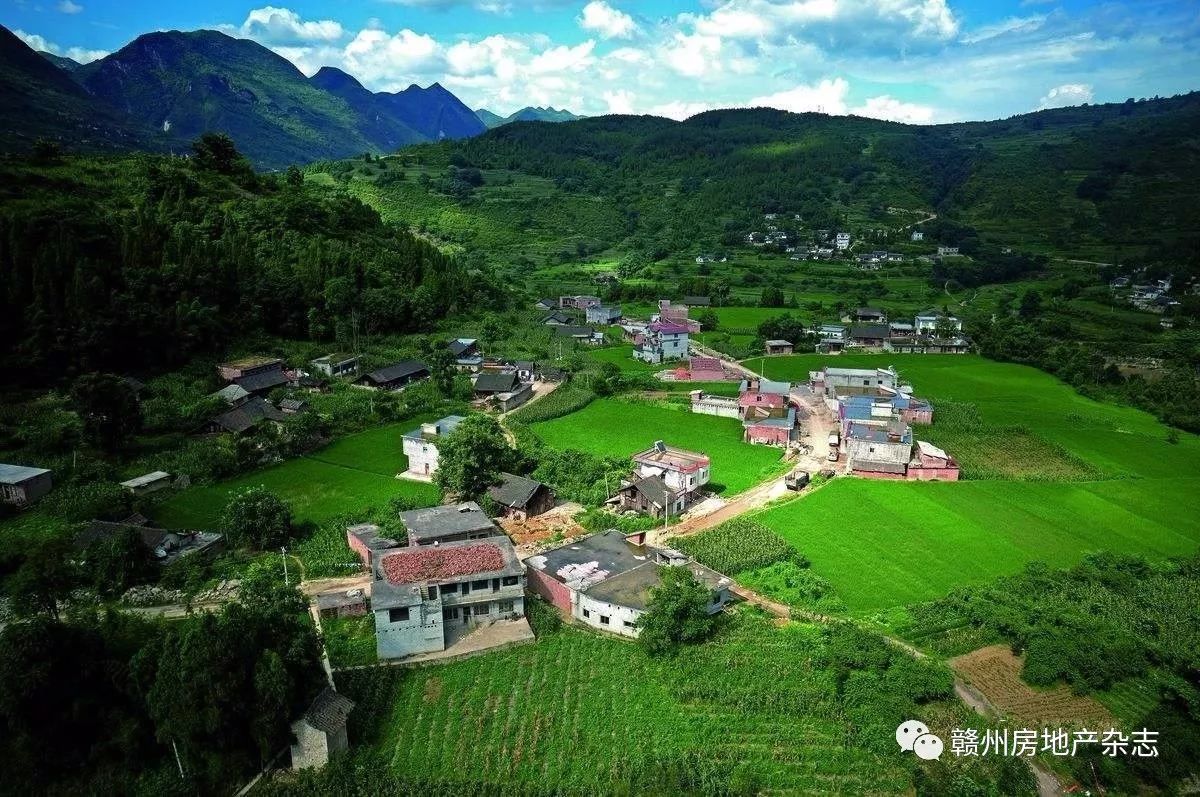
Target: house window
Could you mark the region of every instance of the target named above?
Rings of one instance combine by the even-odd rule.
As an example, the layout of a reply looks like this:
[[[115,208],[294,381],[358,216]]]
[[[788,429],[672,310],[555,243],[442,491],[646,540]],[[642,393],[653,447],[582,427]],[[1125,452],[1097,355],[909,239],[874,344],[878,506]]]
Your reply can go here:
[[[490,603],[485,602],[485,603],[476,604],[473,608],[473,614],[477,616],[486,615],[490,613]]]
[[[459,615],[459,611],[457,607],[443,609],[443,620],[450,620],[457,619]]]
[[[599,619],[601,624],[606,625],[610,625],[610,617],[601,615]]]
[[[515,576],[506,576],[502,578],[501,582],[503,586],[513,586],[519,584],[519,577]]]
[[[591,614],[590,615],[590,610],[585,608],[582,611],[583,616],[585,619],[590,618]]]
[[[506,601],[502,601],[498,602],[498,611],[501,613],[512,613],[514,609],[514,602],[510,600]]]
[[[428,588],[428,598],[431,600],[438,598],[438,587],[435,585],[430,585]]]
[[[631,628],[631,629],[636,627],[636,623],[632,621],[624,620],[623,624],[625,628]]]
[[[471,582],[471,588],[474,590],[486,590],[489,586],[489,581],[485,579],[483,580],[476,580]]]
[[[458,590],[458,583],[441,584],[441,588],[443,595],[452,594],[457,594]]]
[[[410,611],[408,607],[401,607],[399,608],[393,608],[389,610],[389,622],[393,623],[409,621]]]

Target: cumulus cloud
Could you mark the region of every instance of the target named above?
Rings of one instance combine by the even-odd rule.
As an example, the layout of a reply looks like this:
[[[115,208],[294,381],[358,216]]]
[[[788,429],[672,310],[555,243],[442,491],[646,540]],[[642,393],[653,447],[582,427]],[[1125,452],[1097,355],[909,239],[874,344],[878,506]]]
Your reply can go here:
[[[754,98],[748,104],[753,107],[765,106],[798,113],[816,111],[835,115],[846,114],[846,99],[849,89],[849,83],[843,78],[838,77],[833,79],[824,79],[813,85],[799,85],[786,90]]]
[[[720,71],[721,65],[719,58],[722,47],[721,37],[701,33],[687,34],[677,31],[663,53],[666,65],[680,75],[687,77],[700,77]]]
[[[83,11],[84,7],[69,0],[60,0],[55,7],[60,13],[71,15],[77,14]]]
[[[312,42],[333,42],[342,39],[346,33],[339,22],[332,20],[304,21],[294,10],[271,6],[265,6],[250,11],[246,19],[237,30],[241,36],[254,39],[265,44],[285,45]]]
[[[927,124],[934,121],[935,109],[930,106],[900,101],[887,95],[868,98],[861,106],[854,107],[851,111],[854,115],[914,124]]]
[[[402,87],[419,76],[439,76],[447,71],[445,51],[433,37],[406,28],[393,35],[379,28],[367,28],[358,32],[342,51],[342,61],[349,72],[362,80],[384,84],[393,89]]]
[[[1078,105],[1091,102],[1094,97],[1091,85],[1078,83],[1072,83],[1058,86],[1050,89],[1041,99],[1038,107],[1042,109]]]
[[[584,7],[578,20],[579,24],[583,29],[597,34],[606,39],[626,39],[632,37],[639,29],[632,16],[613,7],[603,0],[591,0]]]
[[[28,33],[20,29],[15,29],[11,32],[32,49],[70,58],[80,63],[88,63],[104,57],[110,53],[106,50],[72,47],[63,48],[39,35]]]
[[[623,89],[618,89],[613,91],[607,91],[603,92],[602,97],[607,107],[607,111],[612,114],[630,114],[634,113],[634,103],[635,97],[630,91]]]
[[[650,114],[681,121],[702,112],[712,110],[715,106],[702,102],[693,102],[673,101],[654,106],[649,110]]]

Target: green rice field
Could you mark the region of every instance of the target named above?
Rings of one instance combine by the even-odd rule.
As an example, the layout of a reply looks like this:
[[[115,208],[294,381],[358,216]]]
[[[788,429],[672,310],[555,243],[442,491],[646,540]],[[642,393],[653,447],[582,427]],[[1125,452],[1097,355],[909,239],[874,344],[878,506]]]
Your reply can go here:
[[[917,433],[938,443],[938,401],[972,405],[980,427],[975,441],[963,423],[953,433],[970,455],[982,461],[991,449],[990,477],[953,483],[915,483],[841,479],[801,499],[771,508],[755,516],[811,559],[814,572],[831,581],[851,612],[861,614],[938,597],[957,586],[983,582],[1018,570],[1035,559],[1057,566],[1073,565],[1087,552],[1109,550],[1158,558],[1189,554],[1200,544],[1200,438],[1185,434],[1170,444],[1167,429],[1150,415],[1131,408],[1092,401],[1038,369],[961,356],[821,358],[807,355],[770,360],[771,377],[801,379],[826,361],[846,368],[894,364],[919,395],[935,403],[934,425]],[[1054,467],[1031,481],[1027,469],[1046,469],[1047,457]],[[1004,429],[1019,429],[1010,447]],[[1022,469],[1022,456],[1035,460]]]
[[[311,454],[216,484],[192,487],[175,495],[154,509],[154,519],[167,528],[211,528],[215,526],[230,494],[247,487],[263,486],[279,495],[290,505],[297,521],[319,523],[336,516],[374,506],[381,506],[394,497],[402,496],[427,505],[437,504],[441,495],[434,485],[398,479],[394,476],[408,467],[401,449],[401,433],[420,423],[418,419],[380,427],[349,436]]]
[[[672,446],[707,453],[712,461],[711,483],[723,486],[725,494],[738,493],[784,469],[779,449],[742,443],[742,428],[739,420],[705,415],[694,415],[687,411],[613,399],[597,399],[578,411],[562,417],[533,425],[532,429],[553,448],[582,450],[599,455],[625,457],[646,449],[659,439]]]

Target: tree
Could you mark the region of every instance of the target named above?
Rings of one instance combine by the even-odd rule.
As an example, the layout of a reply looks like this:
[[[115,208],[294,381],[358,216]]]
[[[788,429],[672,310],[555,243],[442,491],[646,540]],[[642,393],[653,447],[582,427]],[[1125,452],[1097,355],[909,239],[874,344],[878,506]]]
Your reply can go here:
[[[115,533],[101,538],[89,545],[84,555],[87,576],[96,591],[106,595],[120,595],[133,586],[150,581],[153,577],[155,567],[137,529],[130,527],[122,527]]]
[[[8,580],[8,588],[13,607],[18,613],[27,615],[44,614],[54,618],[59,617],[59,603],[67,598],[78,584],[78,575],[70,560],[70,544],[66,540],[54,539],[41,543],[31,549],[18,569]]]
[[[696,321],[701,324],[703,330],[709,332],[719,329],[719,318],[716,312],[711,308],[705,308],[698,313],[696,317]]]
[[[303,185],[304,179],[303,173],[301,171],[295,164],[289,166],[286,172],[286,184],[292,187],[299,187]]]
[[[192,143],[193,163],[200,170],[211,171],[230,176],[248,166],[246,160],[238,151],[232,139],[224,133],[207,132],[203,134]]]
[[[142,428],[143,420],[142,410],[136,394],[126,381],[116,375],[92,373],[79,377],[71,387],[71,398],[83,424],[85,434],[92,444],[105,451],[112,452],[120,450]]]
[[[1042,311],[1042,295],[1035,289],[1029,289],[1022,296],[1019,308],[1019,314],[1022,318],[1029,319],[1037,316]]]
[[[939,316],[936,322],[934,331],[936,338],[944,340],[954,338],[957,333],[957,329],[954,323],[946,316]]]
[[[647,653],[656,656],[672,653],[680,644],[702,641],[712,633],[716,620],[707,612],[712,600],[711,589],[700,583],[687,567],[665,567],[660,570],[660,585],[652,590],[647,611],[636,621],[640,632],[638,640]]]
[[[456,427],[439,446],[439,463],[435,481],[443,490],[463,498],[479,498],[489,487],[499,483],[501,472],[511,468],[516,458],[516,453],[509,445],[502,429],[495,419],[487,415],[478,414],[469,416]]]
[[[231,543],[240,546],[249,546],[264,550],[274,548],[283,544],[290,538],[292,530],[292,514],[289,506],[275,494],[260,486],[248,488],[234,495],[227,504],[221,518],[221,524]]]

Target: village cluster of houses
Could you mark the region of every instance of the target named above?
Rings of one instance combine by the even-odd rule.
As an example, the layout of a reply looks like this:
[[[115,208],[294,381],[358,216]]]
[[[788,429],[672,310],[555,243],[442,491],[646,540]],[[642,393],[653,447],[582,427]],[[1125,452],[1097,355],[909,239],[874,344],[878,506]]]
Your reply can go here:
[[[1114,296],[1123,296],[1130,305],[1140,310],[1158,314],[1165,314],[1182,304],[1169,294],[1172,286],[1172,278],[1160,279],[1136,284],[1130,276],[1120,276],[1110,282],[1109,287]],[[1174,326],[1172,319],[1164,318],[1159,323],[1166,329]]]
[[[822,324],[815,329],[818,339],[815,350],[819,353],[838,353],[848,349],[902,353],[966,353],[970,351],[970,341],[961,334],[962,322],[955,316],[933,308],[917,314],[911,321],[906,319],[889,320],[886,313],[879,308],[859,307],[839,324]]]
[[[808,414],[800,400],[794,396],[791,383],[755,378],[741,380],[738,398],[711,395],[698,390],[691,392],[691,412],[738,419],[742,422],[744,443],[789,447],[804,436]]]
[[[945,451],[930,443],[915,439],[913,426],[933,423],[933,408],[930,402],[912,396],[911,386],[902,384],[894,368],[859,369],[826,367],[809,373],[809,386],[815,395],[822,397],[827,407],[838,419],[838,429],[829,438],[831,460],[846,455],[849,473],[866,478],[885,479],[958,481],[960,472],[958,462]]]

